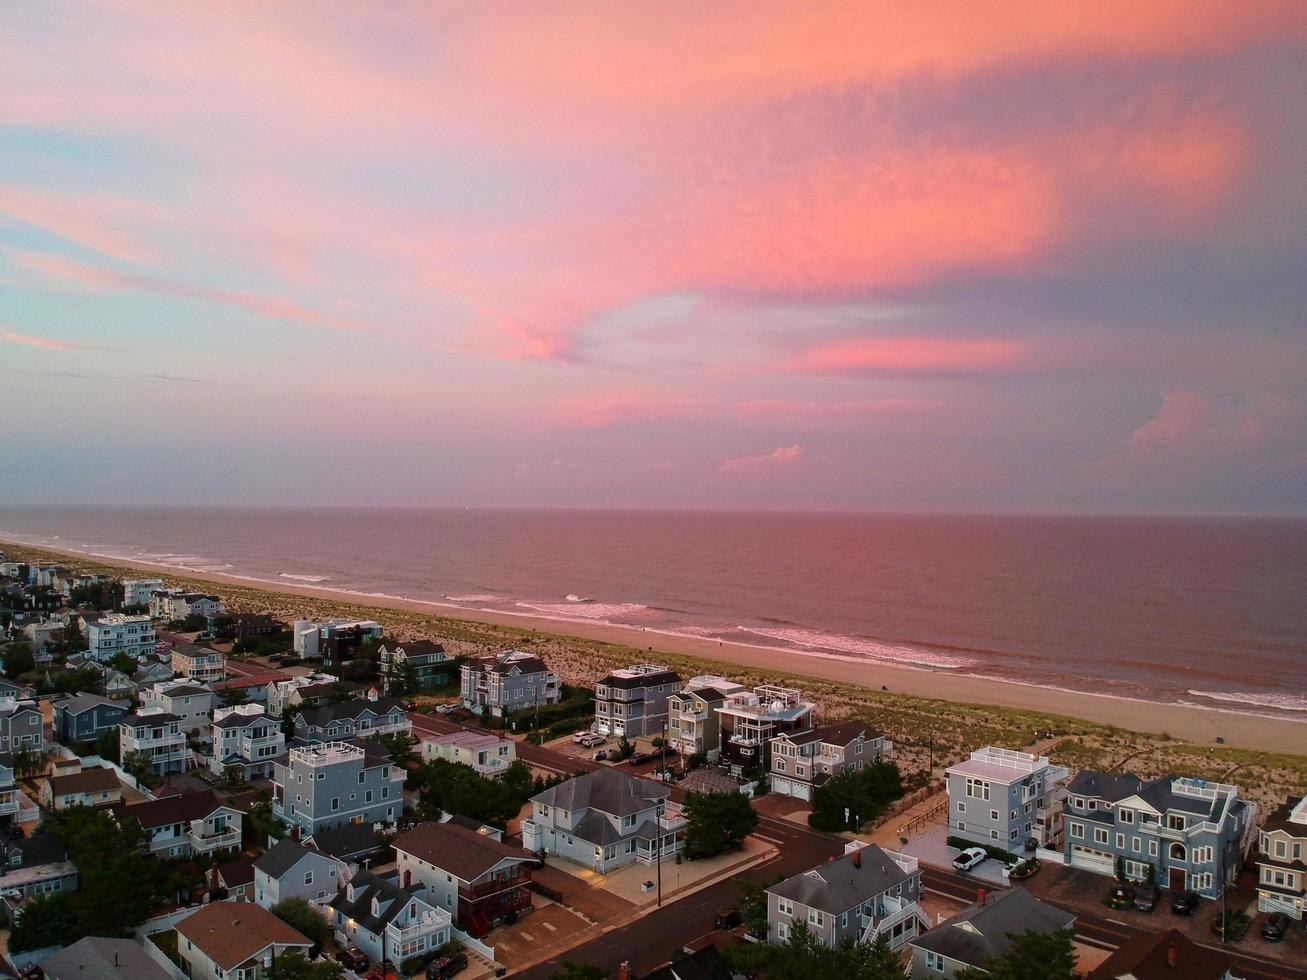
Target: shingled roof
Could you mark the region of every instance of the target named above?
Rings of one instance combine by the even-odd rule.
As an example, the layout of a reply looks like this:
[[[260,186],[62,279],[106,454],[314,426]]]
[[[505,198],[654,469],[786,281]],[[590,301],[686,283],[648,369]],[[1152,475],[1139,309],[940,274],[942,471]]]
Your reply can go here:
[[[419,825],[397,837],[393,845],[396,850],[408,853],[466,882],[472,882],[507,859],[522,862],[538,863],[529,853],[471,829],[452,823],[428,823]]]
[[[635,777],[616,769],[604,767],[596,771],[582,774],[561,784],[549,788],[531,798],[533,802],[571,811],[593,808],[615,816],[633,815],[656,805],[671,796],[668,787],[657,781]]]
[[[983,902],[972,905],[937,927],[913,940],[911,945],[978,968],[989,958],[1005,956],[1013,946],[1011,937],[1031,930],[1050,935],[1071,925],[1075,919],[1074,914],[1041,902],[1024,889],[1017,887],[1005,892],[990,894]]]
[[[910,879],[909,875],[878,845],[870,844],[794,876],[766,890],[770,893],[833,914],[840,914]]]
[[[178,934],[192,943],[211,960],[225,971],[239,967],[272,945],[310,948],[311,941],[272,913],[251,902],[215,902],[204,906],[181,921],[175,927]]]

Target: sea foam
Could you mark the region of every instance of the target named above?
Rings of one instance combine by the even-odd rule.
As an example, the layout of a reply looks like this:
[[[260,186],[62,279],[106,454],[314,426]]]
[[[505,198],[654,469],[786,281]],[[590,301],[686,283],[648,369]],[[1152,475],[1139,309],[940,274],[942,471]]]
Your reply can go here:
[[[1191,695],[1217,701],[1271,708],[1286,711],[1307,712],[1307,697],[1291,694],[1236,692],[1204,691],[1191,689],[1187,692]]]
[[[802,628],[768,628],[737,626],[738,630],[790,644],[801,648],[837,652],[889,663],[906,664],[936,668],[955,669],[973,665],[974,660],[952,656],[921,648]]]

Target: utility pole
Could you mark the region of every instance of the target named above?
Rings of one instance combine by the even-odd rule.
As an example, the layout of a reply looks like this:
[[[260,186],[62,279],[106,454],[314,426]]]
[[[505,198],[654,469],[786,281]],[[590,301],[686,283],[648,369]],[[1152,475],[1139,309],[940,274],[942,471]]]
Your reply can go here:
[[[657,907],[661,907],[662,896],[661,869],[661,857],[663,845],[662,813],[656,813],[655,826],[657,836],[656,845],[657,851],[656,855],[657,877]],[[666,771],[666,752],[667,718],[665,714],[662,723],[661,754],[662,758],[661,770]],[[661,809],[665,813],[666,805],[665,801]]]

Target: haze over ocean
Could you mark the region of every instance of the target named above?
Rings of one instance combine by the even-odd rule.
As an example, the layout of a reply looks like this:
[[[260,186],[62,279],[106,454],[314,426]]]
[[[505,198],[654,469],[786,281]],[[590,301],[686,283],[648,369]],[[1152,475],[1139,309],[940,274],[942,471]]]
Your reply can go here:
[[[275,585],[303,585],[577,620],[596,620],[795,650],[795,656],[832,655],[973,673],[1051,687],[1300,717],[1307,709],[1307,519],[956,516],[664,511],[556,511],[429,509],[0,507],[0,538],[246,577]]]

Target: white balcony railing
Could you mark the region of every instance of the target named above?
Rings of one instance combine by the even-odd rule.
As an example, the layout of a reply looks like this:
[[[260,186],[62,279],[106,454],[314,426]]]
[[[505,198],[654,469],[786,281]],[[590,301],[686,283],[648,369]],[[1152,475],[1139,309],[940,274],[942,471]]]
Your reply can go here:
[[[13,814],[18,812],[21,808],[21,802],[17,791],[6,791],[0,794],[0,815]]]
[[[402,945],[424,935],[429,935],[450,926],[453,921],[450,913],[442,909],[437,909],[421,915],[416,922],[404,927],[399,927],[392,923],[386,927],[387,937],[394,943]]]
[[[204,853],[238,847],[241,841],[241,832],[239,828],[232,828],[213,835],[194,831],[189,834],[191,846],[197,851]]]

